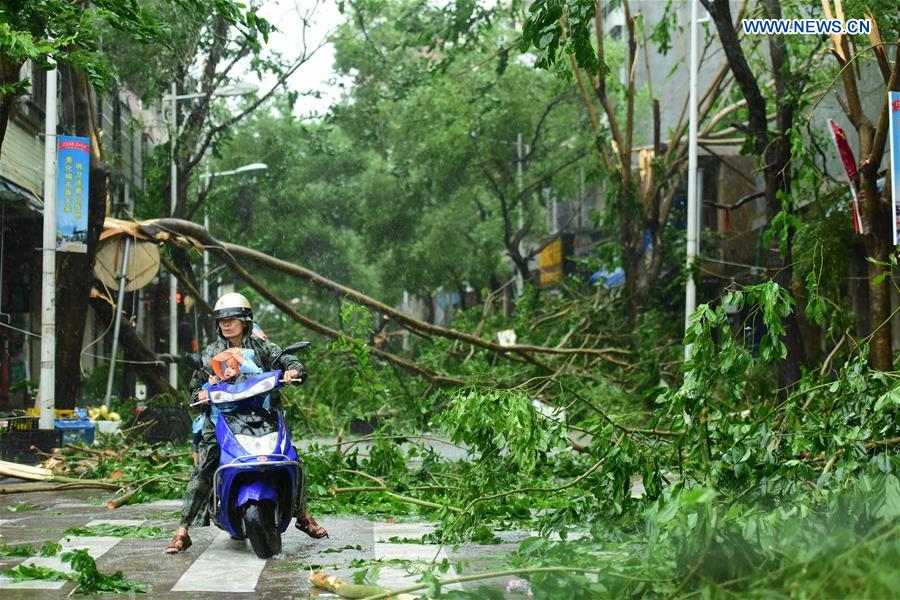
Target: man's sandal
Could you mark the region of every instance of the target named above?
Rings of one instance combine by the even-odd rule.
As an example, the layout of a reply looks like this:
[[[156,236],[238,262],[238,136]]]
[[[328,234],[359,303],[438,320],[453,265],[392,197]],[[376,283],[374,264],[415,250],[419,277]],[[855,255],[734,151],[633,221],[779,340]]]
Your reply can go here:
[[[328,532],[316,522],[314,518],[309,514],[305,514],[297,519],[295,527],[314,539],[320,539],[325,537],[329,537]]]
[[[166,554],[178,554],[188,549],[192,545],[192,541],[187,533],[176,533],[165,550]]]

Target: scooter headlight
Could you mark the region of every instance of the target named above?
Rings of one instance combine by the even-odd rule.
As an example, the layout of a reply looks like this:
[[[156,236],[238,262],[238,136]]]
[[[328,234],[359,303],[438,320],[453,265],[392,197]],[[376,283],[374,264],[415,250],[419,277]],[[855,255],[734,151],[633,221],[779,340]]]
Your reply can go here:
[[[275,453],[278,440],[278,431],[261,436],[255,436],[236,434],[235,437],[239,444],[251,455],[266,455]]]

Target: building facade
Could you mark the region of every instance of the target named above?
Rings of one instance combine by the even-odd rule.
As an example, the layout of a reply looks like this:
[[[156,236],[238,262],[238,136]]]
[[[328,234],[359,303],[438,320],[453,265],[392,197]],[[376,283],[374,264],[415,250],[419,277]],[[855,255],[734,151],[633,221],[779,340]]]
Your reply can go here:
[[[40,298],[44,163],[44,110],[46,94],[46,72],[27,62],[19,76],[30,80],[30,92],[19,97],[10,117],[0,156],[0,410],[30,406],[30,395],[35,391],[39,362]],[[98,95],[94,111],[99,123],[107,161],[111,170],[109,193],[111,214],[125,215],[133,206],[133,195],[145,188],[144,165],[151,142],[147,123],[154,116],[142,107],[138,98],[124,87]],[[69,70],[61,67],[58,73],[58,135],[72,135],[74,128],[74,108]],[[103,343],[88,347],[80,358],[84,369],[89,370],[97,365]],[[106,329],[106,323],[98,324],[90,314],[85,327],[85,347]]]

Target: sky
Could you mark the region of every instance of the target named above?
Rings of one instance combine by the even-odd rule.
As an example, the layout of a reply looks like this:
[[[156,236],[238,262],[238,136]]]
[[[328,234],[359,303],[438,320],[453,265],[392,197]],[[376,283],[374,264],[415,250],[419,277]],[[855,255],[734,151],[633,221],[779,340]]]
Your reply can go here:
[[[280,30],[270,34],[268,47],[289,59],[297,55],[303,28],[302,15],[311,13],[310,24],[306,37],[308,47],[312,49],[319,45],[343,19],[334,0],[262,0],[260,14]],[[302,92],[312,90],[322,92],[321,99],[308,96],[301,96],[295,109],[296,115],[324,114],[330,105],[340,98],[340,89],[330,82],[334,80],[332,68],[334,57],[334,48],[326,42],[306,64],[302,65],[289,81],[291,89]],[[274,77],[260,82],[260,92],[267,91],[274,81]]]

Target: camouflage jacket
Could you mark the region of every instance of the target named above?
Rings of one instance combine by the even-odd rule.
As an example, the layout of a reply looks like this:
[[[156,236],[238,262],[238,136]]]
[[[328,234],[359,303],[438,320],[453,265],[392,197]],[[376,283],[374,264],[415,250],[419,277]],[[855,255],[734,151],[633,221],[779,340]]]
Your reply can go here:
[[[295,356],[290,354],[283,354],[277,361],[273,362],[273,358],[281,352],[281,348],[272,342],[250,335],[249,331],[242,339],[241,347],[255,350],[255,363],[264,371],[269,371],[279,369],[283,371],[295,369],[305,378],[306,372],[305,368]],[[213,357],[230,347],[229,342],[219,336],[215,341],[208,345],[201,354],[201,360],[204,365],[209,365]],[[208,375],[202,371],[194,371],[190,383],[192,402],[197,402],[203,385],[208,382]],[[198,405],[203,412],[209,412],[209,405]]]

